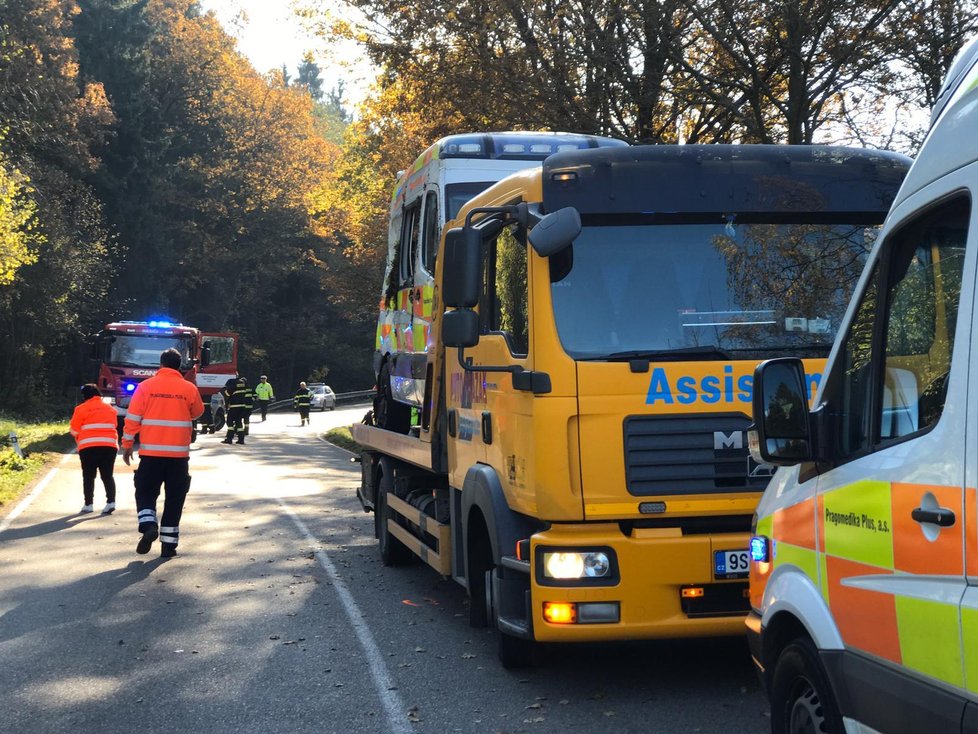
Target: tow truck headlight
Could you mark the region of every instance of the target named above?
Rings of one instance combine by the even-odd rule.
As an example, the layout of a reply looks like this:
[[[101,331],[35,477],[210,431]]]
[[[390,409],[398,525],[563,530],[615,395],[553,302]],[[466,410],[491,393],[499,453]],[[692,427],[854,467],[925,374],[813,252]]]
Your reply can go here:
[[[612,569],[612,564],[608,553],[604,551],[566,551],[548,552],[544,551],[542,565],[545,577],[557,580],[567,580],[591,578],[599,579],[608,577]]]

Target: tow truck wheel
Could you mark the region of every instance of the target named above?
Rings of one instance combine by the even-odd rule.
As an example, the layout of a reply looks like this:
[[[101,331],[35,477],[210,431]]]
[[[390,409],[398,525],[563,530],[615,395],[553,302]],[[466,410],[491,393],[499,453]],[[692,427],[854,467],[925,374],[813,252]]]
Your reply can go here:
[[[412,557],[410,550],[398,539],[389,532],[388,521],[390,513],[386,500],[387,492],[393,488],[393,482],[388,472],[383,472],[377,491],[377,498],[375,504],[375,533],[378,537],[381,559],[384,566],[402,565],[408,563]]]
[[[213,423],[211,427],[211,433],[215,433],[223,429],[225,425],[225,414],[223,410],[219,409],[216,413]]]
[[[486,616],[489,621],[490,626],[496,628],[498,636],[498,658],[505,669],[523,668],[532,666],[534,662],[536,646],[535,641],[509,635],[501,630],[498,625],[499,611],[495,596],[493,579],[495,574],[495,568],[485,571],[484,583]]]
[[[772,734],[843,734],[844,726],[828,680],[812,642],[801,636],[786,646],[777,658],[771,686]]]
[[[498,658],[505,669],[514,669],[531,667],[534,663],[536,644],[533,640],[529,640],[509,635],[500,631],[499,633]]]

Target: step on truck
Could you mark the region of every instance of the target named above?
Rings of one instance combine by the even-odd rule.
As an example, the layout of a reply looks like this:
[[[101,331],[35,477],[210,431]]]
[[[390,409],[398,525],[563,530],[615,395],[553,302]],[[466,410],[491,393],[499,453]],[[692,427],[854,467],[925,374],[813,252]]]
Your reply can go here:
[[[384,428],[361,423],[352,432],[363,448],[359,500],[374,516],[382,561],[389,566],[417,557],[468,589],[471,625],[497,627],[500,659],[506,667],[531,662],[537,642],[575,642],[742,634],[748,609],[749,538],[752,514],[774,468],[751,459],[745,437],[751,414],[753,368],[766,357],[790,355],[804,360],[807,390],[814,395],[826,357],[865,260],[910,161],[886,152],[819,146],[689,146],[580,149],[550,155],[540,166],[509,176],[466,203],[445,229],[434,271],[421,407],[415,425]],[[378,401],[391,394],[378,384]]]
[[[170,347],[178,350],[183,358],[181,370],[187,380],[198,386],[206,411],[197,422],[219,431],[226,419],[221,411],[217,416],[210,416],[210,397],[224,387],[227,380],[237,376],[237,335],[232,333],[206,333],[197,328],[165,320],[123,321],[108,323],[94,338],[92,358],[99,364],[96,383],[103,393],[103,399],[115,407],[120,435],[131,398],[138,384],[156,373],[159,368],[161,353]]]

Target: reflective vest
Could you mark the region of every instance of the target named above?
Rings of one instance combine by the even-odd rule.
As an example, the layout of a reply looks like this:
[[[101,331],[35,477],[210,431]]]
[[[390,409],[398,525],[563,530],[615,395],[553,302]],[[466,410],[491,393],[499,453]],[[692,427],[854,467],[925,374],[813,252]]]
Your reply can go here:
[[[311,393],[308,388],[300,388],[295,395],[293,402],[295,408],[310,408]]]
[[[117,431],[117,417],[114,408],[103,401],[101,397],[95,396],[75,407],[70,424],[70,433],[75,439],[79,451],[89,448],[98,447],[111,447],[118,450]]]
[[[189,456],[193,421],[203,413],[204,406],[197,387],[185,379],[177,370],[161,367],[155,376],[144,381],[138,385],[130,403],[125,422],[122,444],[124,448],[131,448],[136,434],[140,435],[139,455],[176,458],[185,458]]]
[[[258,399],[263,400],[271,400],[274,395],[273,387],[267,382],[263,383],[259,382],[255,387],[254,391]]]
[[[250,387],[240,381],[235,384],[233,392],[229,395],[228,408],[233,409],[237,408],[251,410],[253,407],[254,395]]]

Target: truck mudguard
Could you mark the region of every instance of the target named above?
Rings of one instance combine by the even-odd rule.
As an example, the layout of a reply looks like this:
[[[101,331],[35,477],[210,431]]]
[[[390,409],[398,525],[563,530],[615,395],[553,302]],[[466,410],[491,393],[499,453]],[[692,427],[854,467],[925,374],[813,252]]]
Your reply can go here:
[[[463,534],[463,548],[468,549],[469,517],[473,507],[479,508],[484,516],[490,537],[494,562],[499,566],[503,555],[514,555],[517,540],[528,538],[541,527],[541,523],[511,510],[508,506],[500,481],[494,469],[488,465],[477,464],[469,469],[464,480],[461,495],[461,511]],[[468,569],[468,557],[463,568]]]

